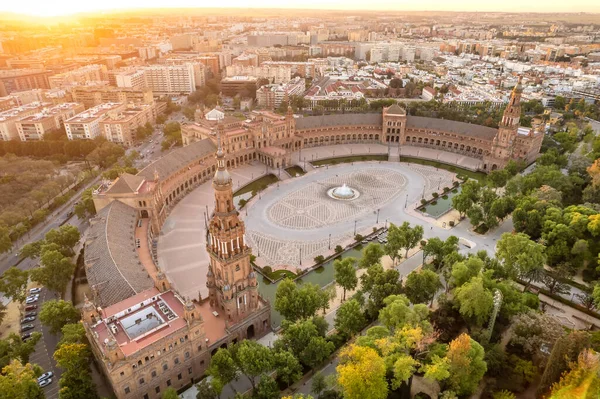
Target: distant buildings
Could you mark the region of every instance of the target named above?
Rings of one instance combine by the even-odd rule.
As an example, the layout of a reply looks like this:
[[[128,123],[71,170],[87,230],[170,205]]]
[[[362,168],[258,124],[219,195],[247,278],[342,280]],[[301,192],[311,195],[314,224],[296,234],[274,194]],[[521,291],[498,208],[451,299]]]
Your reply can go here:
[[[253,95],[256,90],[257,78],[252,76],[233,76],[231,77],[227,77],[221,80],[221,91],[223,95],[231,97],[241,93],[243,89],[247,89],[250,93],[247,93]]]
[[[267,109],[274,109],[279,107],[284,100],[287,101],[293,96],[299,96],[303,94],[305,90],[305,79],[298,77],[285,84],[275,85],[264,85],[257,90],[256,95],[258,106]]]
[[[106,86],[79,86],[72,89],[71,93],[73,101],[84,104],[85,108],[91,108],[104,103],[137,103],[154,104],[153,94],[150,89],[121,88]]]
[[[155,95],[161,95],[166,94],[170,95],[177,94],[189,94],[196,90],[196,84],[194,67],[190,62],[182,65],[155,65],[143,68],[145,75],[145,81],[148,88],[152,90]]]
[[[25,105],[9,109],[0,113],[0,136],[3,141],[16,140],[20,139],[18,130],[16,124],[20,119],[37,113],[47,106],[53,105],[49,103],[43,103],[35,102],[30,104]]]
[[[89,82],[100,81],[104,81],[108,80],[107,69],[105,65],[89,65],[67,72],[51,76],[48,79],[51,88],[61,88],[79,85],[83,85]]]
[[[78,114],[65,121],[65,129],[69,140],[84,139],[90,140],[96,138],[102,134],[100,123],[108,118],[108,113],[111,112],[116,113],[125,109],[125,104],[121,103],[103,103]]]
[[[66,120],[85,110],[83,104],[77,103],[63,103],[47,108],[43,108],[41,111],[29,116],[20,119],[15,123],[19,136],[22,141],[29,141],[42,140],[45,134],[51,131],[57,130],[61,128]]]

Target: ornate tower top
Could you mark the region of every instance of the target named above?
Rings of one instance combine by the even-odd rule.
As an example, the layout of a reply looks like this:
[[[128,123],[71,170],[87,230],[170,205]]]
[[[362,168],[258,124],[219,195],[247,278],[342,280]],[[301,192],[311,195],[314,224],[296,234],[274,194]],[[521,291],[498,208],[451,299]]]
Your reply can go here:
[[[522,78],[520,75],[518,81],[511,94],[511,97],[507,106],[504,112],[503,117],[501,122],[501,126],[505,127],[518,128],[521,114],[521,95],[523,90],[522,85]]]
[[[217,137],[218,147],[216,155],[217,163],[217,170],[215,173],[213,180],[213,186],[214,188],[230,185],[232,184],[231,177],[225,166],[225,158],[222,150],[220,128],[217,132]]]

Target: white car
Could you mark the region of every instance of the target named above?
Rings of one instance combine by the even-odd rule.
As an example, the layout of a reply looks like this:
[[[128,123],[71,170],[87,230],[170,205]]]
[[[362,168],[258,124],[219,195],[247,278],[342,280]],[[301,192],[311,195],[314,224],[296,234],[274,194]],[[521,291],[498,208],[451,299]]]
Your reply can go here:
[[[37,302],[39,298],[37,297],[27,297],[26,300],[26,304],[31,304]]]
[[[38,288],[33,288],[29,290],[29,293],[32,294],[36,294],[41,292],[41,288],[37,287]]]
[[[45,387],[51,384],[53,380],[51,379],[53,378],[48,378],[38,383],[40,387]]]
[[[43,374],[39,377],[38,378],[38,383],[42,383],[41,382],[50,378],[53,377],[53,373],[54,372],[50,371]]]

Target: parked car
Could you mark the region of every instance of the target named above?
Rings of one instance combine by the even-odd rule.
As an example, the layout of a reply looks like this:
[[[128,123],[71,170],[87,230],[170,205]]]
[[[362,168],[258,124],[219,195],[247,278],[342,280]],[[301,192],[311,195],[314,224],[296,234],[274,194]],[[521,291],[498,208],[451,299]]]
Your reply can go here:
[[[28,312],[23,316],[28,317],[34,317],[38,314],[35,312]]]
[[[42,382],[43,381],[51,378],[52,376],[53,378],[53,372],[49,371],[50,372],[46,372],[39,377],[38,378],[38,382]]]
[[[32,334],[30,333],[24,333],[26,334],[22,334],[21,337],[22,341],[26,341],[31,338]]]
[[[26,324],[21,326],[21,332],[23,332],[28,331],[34,328],[34,325],[32,324]]]
[[[39,385],[40,387],[44,387],[50,385],[52,382],[52,380],[53,379],[49,378],[44,380],[40,382],[39,381]]]
[[[21,324],[28,323],[35,321],[35,317],[33,316],[26,316],[28,317],[24,317],[21,321]]]
[[[29,305],[25,307],[25,311],[29,311],[37,309],[37,305]]]
[[[29,290],[29,293],[32,294],[36,294],[40,293],[42,289],[38,287],[34,288],[33,288]]]
[[[38,301],[38,298],[34,297],[27,297],[26,302],[27,305],[32,304]]]

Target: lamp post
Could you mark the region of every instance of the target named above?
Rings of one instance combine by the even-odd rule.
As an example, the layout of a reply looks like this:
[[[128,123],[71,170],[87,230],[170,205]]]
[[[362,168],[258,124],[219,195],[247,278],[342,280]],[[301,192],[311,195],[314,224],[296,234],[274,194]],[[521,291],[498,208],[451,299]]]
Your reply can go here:
[[[406,196],[404,208],[408,207],[407,206],[408,194],[406,194]]]
[[[356,229],[357,221],[355,218],[354,225],[354,235],[356,235]]]
[[[302,258],[301,251],[301,247],[299,247],[299,263],[301,267],[302,264]]]
[[[331,232],[329,235],[329,241],[328,248],[330,251],[331,247]]]
[[[384,226],[384,230],[387,229],[387,224],[388,220],[386,218]]]
[[[376,224],[378,224],[379,215],[380,209],[378,209],[377,212],[377,217]]]

